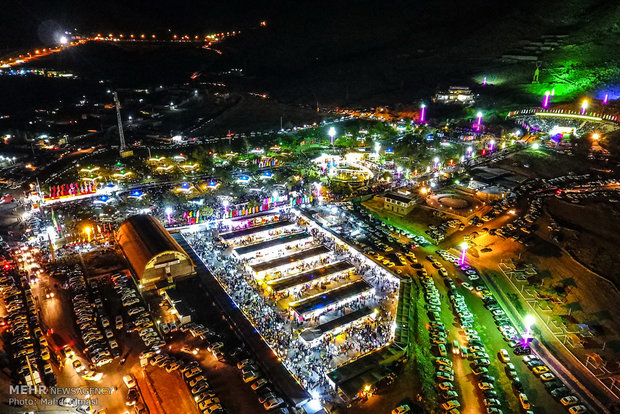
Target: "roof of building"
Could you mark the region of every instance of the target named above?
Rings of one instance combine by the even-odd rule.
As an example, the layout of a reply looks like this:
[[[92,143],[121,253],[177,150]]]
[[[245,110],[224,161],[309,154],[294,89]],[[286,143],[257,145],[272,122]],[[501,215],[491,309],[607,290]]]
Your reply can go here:
[[[374,310],[368,307],[364,307],[342,316],[333,319],[314,328],[309,328],[302,331],[300,335],[305,341],[310,342],[339,327],[350,324],[372,314]]]
[[[486,194],[497,195],[502,194],[506,192],[506,190],[500,187],[496,186],[488,186],[478,191],[479,191]]]
[[[313,296],[294,303],[290,307],[299,315],[303,315],[329,306],[359,295],[371,290],[373,288],[364,280],[362,279],[326,292],[325,293]]]
[[[398,201],[405,203],[409,203],[413,201],[413,199],[404,195],[390,192],[391,193],[386,193],[384,197],[388,199],[390,199]]]
[[[348,262],[344,261],[340,261],[316,269],[296,274],[292,276],[269,281],[268,284],[276,293],[302,284],[308,283],[315,280],[319,280],[334,274],[349,270],[354,268],[354,266]]]
[[[273,248],[274,247],[285,244],[306,239],[312,237],[309,233],[305,232],[301,232],[290,235],[283,236],[246,246],[237,248],[234,250],[239,256],[265,249]]]
[[[148,262],[160,254],[172,252],[181,254],[187,257],[184,251],[159,221],[155,217],[148,215],[136,215],[130,217],[122,223],[117,232],[117,241],[138,277],[141,278]]]
[[[265,225],[255,226],[240,230],[237,230],[225,233],[220,234],[220,238],[224,240],[229,240],[241,237],[249,236],[260,232],[278,229],[279,228],[295,224],[287,220],[285,221],[279,221],[271,223]]]
[[[279,267],[284,265],[288,263],[292,263],[304,260],[308,258],[328,253],[331,251],[323,245],[319,246],[297,252],[291,255],[281,257],[271,260],[251,265],[252,269],[256,272],[259,272]]]

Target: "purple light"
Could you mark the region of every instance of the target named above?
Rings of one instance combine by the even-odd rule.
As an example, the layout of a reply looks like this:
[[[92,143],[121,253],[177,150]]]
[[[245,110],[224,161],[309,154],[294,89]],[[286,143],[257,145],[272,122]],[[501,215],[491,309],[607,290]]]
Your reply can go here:
[[[468,243],[467,242],[463,242],[460,246],[462,251],[461,254],[460,264],[462,267],[465,263],[466,256],[466,252],[468,247]]]
[[[487,84],[487,79],[486,75],[483,79],[482,86],[486,86]]]
[[[607,104],[608,102],[609,94],[607,93],[604,95],[603,104]]]
[[[549,104],[550,92],[548,91],[546,91],[545,94],[543,101],[543,105],[542,106],[543,108],[547,108]]]
[[[420,118],[420,122],[425,122],[426,116],[426,108],[425,104],[422,104],[421,107]]]
[[[480,131],[481,129],[481,125],[482,113],[478,111],[477,116],[476,130]]]

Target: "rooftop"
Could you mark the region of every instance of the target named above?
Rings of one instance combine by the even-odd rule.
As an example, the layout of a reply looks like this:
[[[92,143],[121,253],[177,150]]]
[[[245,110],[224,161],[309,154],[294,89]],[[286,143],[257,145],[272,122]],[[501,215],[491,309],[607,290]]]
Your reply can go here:
[[[165,228],[155,217],[148,215],[135,215],[130,217],[122,223],[117,232],[117,240],[128,260],[139,278],[144,274],[145,267],[150,260],[163,253],[170,252],[179,252],[185,255],[184,251]]]
[[[323,245],[315,247],[294,253],[294,254],[255,264],[250,266],[255,272],[259,272],[279,267],[284,265],[288,263],[292,263],[304,260],[308,258],[328,253],[331,251]]]
[[[323,294],[316,295],[291,304],[291,307],[297,314],[302,315],[318,310],[356,296],[371,290],[372,288],[366,281],[362,280],[357,281],[329,291]]]
[[[283,236],[265,241],[257,243],[247,246],[237,248],[234,250],[239,256],[255,252],[260,250],[272,248],[280,245],[297,241],[313,237],[309,233],[305,232],[301,232],[290,235]]]
[[[340,261],[316,269],[296,274],[296,275],[269,281],[268,283],[275,292],[279,292],[284,290],[316,280],[324,278],[328,276],[348,270],[353,269],[353,265],[345,261]]]
[[[242,230],[238,230],[220,234],[220,238],[224,240],[230,240],[236,238],[248,236],[265,231],[275,230],[279,228],[295,224],[289,221],[279,221],[277,222],[259,226],[250,227]]]
[[[399,201],[403,203],[409,203],[413,201],[413,199],[404,195],[390,192],[385,194],[385,198],[394,200]]]
[[[306,329],[299,334],[305,341],[310,342],[337,328],[348,324],[363,318],[372,314],[373,310],[371,308],[365,307],[364,308],[351,312],[345,315],[331,320],[313,328]]]

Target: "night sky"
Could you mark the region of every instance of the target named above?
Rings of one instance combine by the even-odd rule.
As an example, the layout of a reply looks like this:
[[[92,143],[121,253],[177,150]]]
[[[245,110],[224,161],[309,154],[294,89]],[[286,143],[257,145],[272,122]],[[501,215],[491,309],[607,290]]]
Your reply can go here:
[[[473,31],[490,23],[501,23],[501,18],[517,11],[530,9],[536,2],[529,0],[502,2],[449,0],[387,1],[314,1],[310,2],[229,0],[225,1],[133,1],[111,0],[100,1],[48,0],[14,0],[4,3],[0,28],[0,47],[39,44],[47,39],[47,28],[77,28],[82,31],[153,30],[164,31],[170,28],[177,31],[188,30],[215,31],[256,24],[258,20],[266,19],[284,32],[300,30],[310,39],[325,30],[332,31],[336,29],[342,35],[350,35],[365,39],[370,35],[379,36],[396,28],[408,32],[424,34],[429,32],[440,37],[468,28]]]

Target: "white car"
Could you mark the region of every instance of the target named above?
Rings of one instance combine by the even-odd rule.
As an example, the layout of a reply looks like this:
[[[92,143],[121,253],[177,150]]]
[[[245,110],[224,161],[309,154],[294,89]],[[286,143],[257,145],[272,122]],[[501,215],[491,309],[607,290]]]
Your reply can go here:
[[[123,380],[126,385],[129,389],[136,387],[136,383],[134,378],[130,375],[125,375],[124,377],[123,375]]]
[[[266,410],[271,410],[276,408],[283,404],[284,402],[282,398],[272,398],[268,400],[263,404],[263,405]]]
[[[76,359],[72,364],[76,372],[79,373],[85,370],[85,368],[81,361]]]

